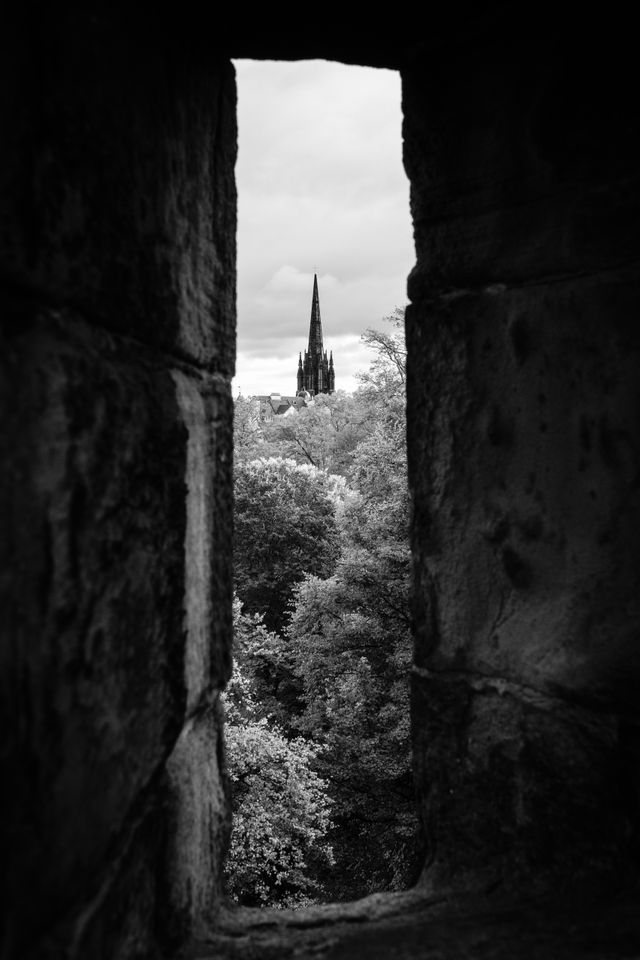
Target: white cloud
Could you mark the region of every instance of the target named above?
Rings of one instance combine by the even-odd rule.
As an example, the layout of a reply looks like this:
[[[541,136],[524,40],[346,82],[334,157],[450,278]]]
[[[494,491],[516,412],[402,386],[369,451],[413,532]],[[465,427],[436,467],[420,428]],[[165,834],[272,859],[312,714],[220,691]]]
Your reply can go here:
[[[234,393],[294,392],[298,353],[306,347],[314,276],[317,272],[325,348],[334,352],[337,388],[355,389],[354,371],[368,368],[372,356],[359,340],[364,330],[406,303],[406,279],[414,261],[408,186],[401,159],[400,78],[395,71],[353,67],[323,61],[285,62],[238,61],[239,154],[236,175],[239,197],[238,252],[238,354]]]

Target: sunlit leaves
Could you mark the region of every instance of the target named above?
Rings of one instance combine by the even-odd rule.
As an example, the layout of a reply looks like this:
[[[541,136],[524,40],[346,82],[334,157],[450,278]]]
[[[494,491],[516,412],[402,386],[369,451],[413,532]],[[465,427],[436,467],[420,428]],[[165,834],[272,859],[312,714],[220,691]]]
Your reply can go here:
[[[289,906],[308,902],[318,895],[318,873],[333,866],[333,852],[326,838],[331,825],[331,803],[326,782],[318,775],[315,766],[321,747],[301,737],[287,738],[257,693],[256,672],[261,662],[277,656],[278,638],[265,629],[259,617],[249,617],[241,613],[239,601],[234,602],[234,631],[239,647],[232,678],[223,696],[226,714],[226,751],[233,812],[231,842],[225,865],[225,879],[228,896],[240,903],[249,906]]]
[[[243,606],[236,605],[235,675],[227,692],[230,723],[229,752],[234,792],[234,831],[229,878],[230,889],[245,903],[283,903],[306,897],[352,898],[377,889],[396,889],[411,883],[417,830],[411,767],[409,716],[409,677],[411,657],[409,515],[405,437],[405,351],[401,310],[386,319],[390,332],[370,330],[363,337],[376,356],[354,397],[318,397],[314,406],[275,421],[260,434],[258,450],[271,442],[287,457],[248,459],[236,466],[236,588]],[[318,464],[342,471],[340,478],[318,468]],[[295,818],[297,832],[288,829]]]
[[[227,892],[235,900],[247,906],[287,906],[307,902],[316,894],[317,885],[309,868],[311,861],[329,867],[333,862],[333,851],[325,839],[330,823],[330,805],[326,784],[312,769],[318,750],[302,738],[287,740],[277,727],[263,720],[228,723],[226,734],[229,772],[233,802],[233,822],[230,848],[226,863]]]
[[[294,585],[308,572],[325,575],[330,573],[338,553],[338,532],[335,513],[336,486],[324,472],[282,457],[254,459],[236,466],[234,492],[235,499],[234,576],[236,590],[247,612],[263,614],[267,626],[271,629],[280,630],[285,622],[288,602]]]

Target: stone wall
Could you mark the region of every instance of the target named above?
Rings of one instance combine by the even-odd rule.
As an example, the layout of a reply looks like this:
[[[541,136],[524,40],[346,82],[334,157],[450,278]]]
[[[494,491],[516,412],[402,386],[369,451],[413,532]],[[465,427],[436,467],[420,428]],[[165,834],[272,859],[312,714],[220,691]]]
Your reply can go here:
[[[575,884],[605,876],[620,882],[638,866],[640,619],[639,603],[640,327],[638,320],[639,127],[627,109],[630,86],[624,41],[618,36],[619,64],[608,76],[594,75],[592,54],[606,39],[528,26],[528,36],[508,44],[508,31],[449,45],[437,59],[425,57],[404,72],[405,160],[410,177],[418,263],[409,281],[409,451],[414,520],[416,646],[413,701],[414,751],[426,845],[424,883],[436,888],[451,885]]]
[[[408,432],[412,494],[416,657],[412,717],[419,807],[424,828],[424,887],[558,885],[634,874],[638,858],[638,450],[638,129],[632,52],[618,23],[597,21],[588,37],[543,16],[517,23],[513,5],[488,3],[435,9],[425,34],[396,18],[336,31],[335,20],[297,37],[270,9],[267,27],[185,7],[163,19],[96,3],[89,12],[14,13],[0,35],[2,154],[0,163],[2,554],[1,736],[3,925],[1,954],[6,957],[149,957],[215,925],[228,823],[219,694],[229,673],[231,626],[231,396],[235,343],[235,88],[230,57],[315,57],[396,67],[403,73],[405,163],[410,179],[417,262],[408,284]],[[615,42],[614,66],[596,72],[597,53]]]
[[[2,469],[1,600],[3,907],[2,957],[148,957],[158,936],[167,944],[215,912],[228,822],[217,699],[230,668],[231,580],[231,380],[235,348],[235,83],[230,62],[177,49],[150,25],[103,12],[56,14],[36,22],[16,16],[2,37],[3,149],[0,182],[2,281]]]

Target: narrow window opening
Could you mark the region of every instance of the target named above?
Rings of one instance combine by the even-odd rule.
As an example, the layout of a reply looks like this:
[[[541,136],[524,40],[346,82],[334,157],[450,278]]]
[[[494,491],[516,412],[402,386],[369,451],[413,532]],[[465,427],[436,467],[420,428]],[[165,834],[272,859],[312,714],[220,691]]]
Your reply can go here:
[[[236,61],[239,129],[238,184],[238,361],[234,383],[235,525],[234,675],[225,694],[227,751],[233,802],[233,830],[226,870],[227,894],[239,904],[255,907],[292,907],[358,899],[371,893],[407,889],[415,879],[418,842],[409,743],[408,683],[410,664],[408,498],[406,478],[404,314],[407,276],[414,262],[407,182],[402,166],[400,78],[394,71],[353,67],[322,61],[290,62]]]

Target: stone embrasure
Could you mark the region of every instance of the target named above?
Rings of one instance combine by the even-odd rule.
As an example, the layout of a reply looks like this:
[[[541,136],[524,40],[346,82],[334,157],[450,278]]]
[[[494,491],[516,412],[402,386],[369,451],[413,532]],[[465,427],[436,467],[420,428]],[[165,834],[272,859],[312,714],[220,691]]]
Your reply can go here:
[[[636,885],[640,862],[640,481],[640,127],[637,106],[637,34],[616,9],[551,17],[504,3],[427,5],[425,30],[415,30],[415,9],[359,24],[317,16],[312,30],[296,31],[277,6],[252,14],[189,2],[150,17],[133,5],[100,4],[87,10],[14,4],[0,30],[3,150],[0,157],[1,293],[0,407],[2,779],[2,957],[118,960],[172,955],[191,936],[191,957],[333,957],[532,960],[634,960],[640,954]],[[415,661],[412,725],[424,864],[421,892],[286,915],[221,910],[220,872],[228,824],[218,697],[229,673],[231,634],[231,446],[236,290],[236,92],[232,58],[311,58],[401,69],[403,158],[410,185],[416,264],[408,283],[407,440],[412,501]]]

